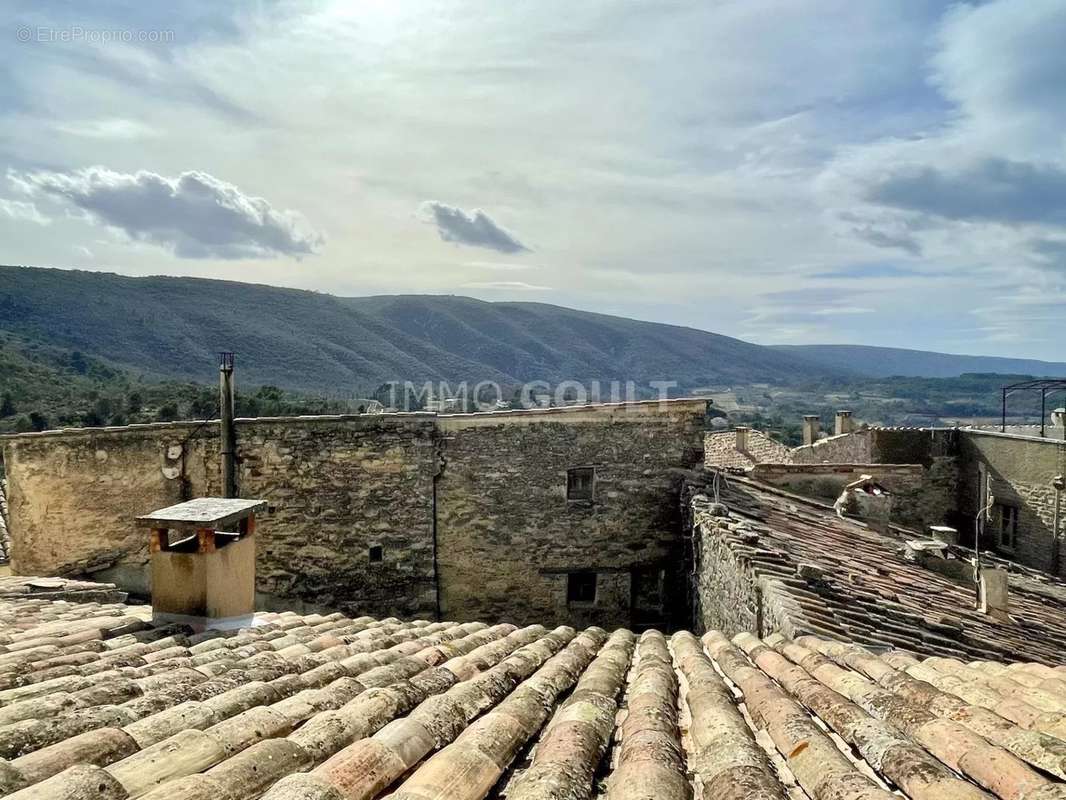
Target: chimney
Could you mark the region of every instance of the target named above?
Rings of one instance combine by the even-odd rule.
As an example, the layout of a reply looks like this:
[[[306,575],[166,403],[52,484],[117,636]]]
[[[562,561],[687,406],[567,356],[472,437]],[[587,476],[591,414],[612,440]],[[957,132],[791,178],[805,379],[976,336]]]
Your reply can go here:
[[[958,532],[956,528],[947,526],[933,525],[929,529],[932,540],[947,545],[955,546],[958,545]]]
[[[817,415],[805,415],[803,418],[803,445],[810,445],[817,441],[820,430],[820,417]]]
[[[153,620],[162,624],[181,623],[200,631],[210,628],[222,629],[249,625],[255,606],[255,513],[267,507],[264,501],[217,498],[198,498],[139,517],[135,522],[150,529],[149,540]]]
[[[1050,419],[1052,427],[1064,427],[1066,424],[1066,408],[1061,407],[1054,409],[1051,413],[1051,417]]]
[[[220,452],[222,493],[224,498],[233,498],[237,496],[236,475],[236,439],[234,423],[235,390],[234,379],[234,353],[223,351],[220,355],[220,393],[219,397],[220,419]]]
[[[835,417],[835,436],[852,432],[853,426],[852,412],[847,410],[837,410]]]
[[[893,503],[893,496],[885,487],[875,481],[871,475],[862,475],[859,479],[846,485],[834,505],[839,517],[850,516],[865,520],[871,529],[886,534],[888,533]]]
[[[749,427],[743,426],[737,426],[735,429],[736,442],[735,443],[735,449],[740,452],[747,452],[748,448],[748,441]]]
[[[1008,571],[1003,569],[981,569],[979,581],[979,610],[983,613],[1003,619],[1009,617],[1009,604]]]

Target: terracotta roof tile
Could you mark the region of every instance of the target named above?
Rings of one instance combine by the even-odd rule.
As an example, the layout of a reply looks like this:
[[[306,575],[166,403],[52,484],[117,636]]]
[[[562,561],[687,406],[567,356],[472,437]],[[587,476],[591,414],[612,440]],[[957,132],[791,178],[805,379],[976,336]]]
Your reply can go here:
[[[885,649],[892,648],[957,658],[1032,661],[1052,666],[1066,661],[1066,583],[1045,574],[1010,568],[1010,615],[1004,621],[975,609],[975,586],[933,570],[903,557],[905,539],[920,536],[914,532],[878,533],[857,520],[839,518],[830,507],[736,476],[728,476],[719,483],[719,504],[698,493],[690,502],[698,549],[704,537],[715,537],[732,551],[763,587],[764,603],[780,611],[791,635],[810,633]]]
[[[204,634],[153,626],[146,607],[0,597],[0,660],[18,666],[0,704],[0,792],[15,800],[131,800],[356,800],[363,798],[478,800],[491,796],[520,800],[689,800],[799,800],[803,798],[951,800],[1043,800],[1066,797],[1066,744],[1064,671],[1042,663],[1004,664],[986,658],[925,658],[889,649],[882,655],[853,643],[806,635],[769,637],[646,633],[500,625],[265,614],[249,629]],[[825,617],[824,596],[809,584],[790,599],[813,620]],[[880,615],[906,632],[937,616],[902,606]],[[44,646],[40,642],[83,630],[96,637]],[[69,675],[38,679],[57,665],[71,668]],[[133,619],[141,623],[134,633],[120,633]],[[829,614],[825,626],[839,626],[839,615]]]

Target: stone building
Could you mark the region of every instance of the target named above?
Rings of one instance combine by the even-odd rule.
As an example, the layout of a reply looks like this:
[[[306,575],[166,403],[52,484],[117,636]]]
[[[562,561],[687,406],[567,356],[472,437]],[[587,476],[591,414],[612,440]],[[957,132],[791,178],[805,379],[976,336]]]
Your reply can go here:
[[[1066,574],[1066,565],[1061,551],[1066,525],[1066,505],[1062,498],[1066,473],[1066,441],[1058,437],[1039,437],[1037,430],[1009,429],[1007,433],[976,428],[966,428],[959,431],[960,511],[972,527],[982,507],[990,506],[990,516],[981,515],[982,545],[1022,564],[1061,575]]]
[[[980,524],[980,546],[1017,563],[1061,575],[1066,574],[1061,551],[1066,521],[1063,478],[1066,474],[1066,440],[1054,411],[1047,425],[1013,425],[1004,429],[974,426],[957,428],[892,428],[866,427],[791,450],[782,462],[767,461],[754,464],[747,470],[752,478],[827,500],[837,484],[862,472],[878,476],[901,496],[895,505],[897,522],[919,529],[938,523],[958,528],[961,540],[972,546]],[[987,505],[990,491],[992,500],[988,518],[977,513]]]
[[[334,609],[379,615],[623,625],[676,624],[675,615],[684,613],[682,546],[679,493],[682,480],[702,462],[705,400],[671,401],[451,415],[389,414],[237,420],[241,496],[267,498],[271,510],[259,521],[257,590],[260,608]],[[188,498],[219,494],[218,423],[174,423],[16,435],[0,440],[9,481],[13,568],[17,574],[90,575],[147,597],[147,543],[132,523],[135,516]]]

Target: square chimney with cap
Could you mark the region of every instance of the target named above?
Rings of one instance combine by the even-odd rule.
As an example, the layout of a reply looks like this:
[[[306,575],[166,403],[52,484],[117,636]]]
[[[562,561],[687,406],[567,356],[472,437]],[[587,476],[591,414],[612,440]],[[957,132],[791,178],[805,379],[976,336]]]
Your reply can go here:
[[[834,435],[840,435],[850,433],[854,430],[854,425],[851,410],[838,410],[835,415],[835,426]]]
[[[821,420],[819,415],[803,415],[803,445],[812,445],[817,441],[820,433]]]
[[[162,622],[183,622],[197,629],[223,628],[248,624],[255,610],[255,514],[267,507],[266,501],[216,498],[199,498],[153,512],[137,519],[138,524],[149,529],[153,619]]]

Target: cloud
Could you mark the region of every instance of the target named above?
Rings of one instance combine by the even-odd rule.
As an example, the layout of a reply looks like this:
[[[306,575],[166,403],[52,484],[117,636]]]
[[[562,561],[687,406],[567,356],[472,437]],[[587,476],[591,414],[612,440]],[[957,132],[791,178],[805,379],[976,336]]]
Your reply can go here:
[[[121,173],[97,166],[71,172],[8,172],[8,178],[18,188],[31,196],[50,198],[75,208],[92,221],[121,231],[133,240],[147,242],[172,250],[180,258],[210,258],[227,259],[258,258],[284,255],[298,258],[317,252],[324,240],[322,234],[310,228],[300,213],[274,209],[265,199],[245,194],[237,187],[203,172],[189,170],[172,179],[144,170],[134,173]]]
[[[913,269],[890,264],[878,263],[860,264],[813,274],[811,277],[825,279],[870,279],[920,277],[925,277],[930,274]]]
[[[34,203],[22,201],[14,201],[0,198],[0,214],[14,220],[21,221],[29,221],[43,226],[50,224],[50,219],[45,216],[39,211]]]
[[[852,230],[853,234],[864,241],[877,247],[889,249],[900,249],[916,257],[921,255],[922,251],[920,243],[911,235],[906,233],[889,231],[882,227],[872,224],[856,225]]]
[[[866,199],[870,202],[909,211],[915,211],[955,221],[994,222],[1009,224],[1066,224],[1066,170],[1054,164],[1039,164],[988,157],[949,171],[932,165],[910,165],[883,176],[867,188]]]
[[[527,252],[531,250],[523,244],[511,233],[498,224],[482,210],[476,209],[470,212],[436,201],[424,201],[420,207],[420,214],[425,221],[435,223],[442,240],[478,247],[482,247],[504,253]]]

